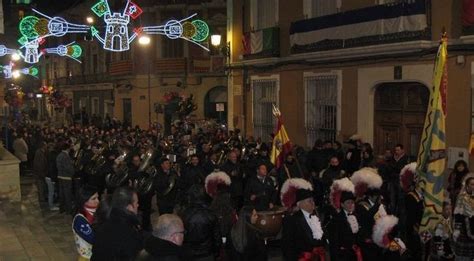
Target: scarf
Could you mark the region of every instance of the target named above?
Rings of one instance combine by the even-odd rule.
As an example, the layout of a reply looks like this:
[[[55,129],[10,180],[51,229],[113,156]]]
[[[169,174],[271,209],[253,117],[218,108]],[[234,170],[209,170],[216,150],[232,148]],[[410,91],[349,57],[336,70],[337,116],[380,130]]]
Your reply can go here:
[[[84,205],[82,213],[86,218],[88,220],[89,224],[92,224],[95,218],[94,215],[97,209],[97,207],[92,207],[85,205]]]

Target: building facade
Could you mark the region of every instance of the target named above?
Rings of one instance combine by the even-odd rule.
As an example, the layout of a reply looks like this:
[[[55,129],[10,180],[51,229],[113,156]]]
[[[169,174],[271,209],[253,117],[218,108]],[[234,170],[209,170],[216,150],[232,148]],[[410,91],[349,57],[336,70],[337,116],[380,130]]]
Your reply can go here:
[[[474,57],[472,51],[473,38],[461,20],[463,10],[462,1],[425,0],[385,1],[363,0],[299,0],[293,1],[271,0],[265,1],[234,0],[227,1],[229,22],[228,37],[231,48],[231,69],[229,80],[229,122],[250,135],[268,140],[275,127],[275,119],[272,115],[272,104],[276,104],[281,110],[290,139],[297,144],[311,148],[317,139],[342,141],[357,133],[374,146],[376,153],[381,153],[399,143],[404,144],[408,154],[417,155],[432,82],[434,59],[443,27],[448,34],[449,40],[447,117],[446,122],[447,146],[466,155],[472,129],[472,108],[473,65]]]
[[[104,49],[100,42],[91,39],[90,35],[69,35],[58,40],[64,43],[72,41],[79,43],[83,50],[81,64],[63,57],[49,57],[44,63],[44,77],[47,83],[65,92],[73,101],[73,105],[66,113],[75,116],[76,121],[80,120],[80,111],[84,109],[90,117],[96,115],[103,119],[108,115],[131,125],[147,128],[149,123],[164,123],[165,117],[163,107],[166,103],[163,97],[167,92],[174,92],[187,97],[193,95],[197,108],[191,115],[195,120],[220,117],[215,113],[216,107],[205,106],[214,102],[227,104],[227,77],[224,70],[225,57],[219,52],[208,52],[181,39],[171,40],[163,36],[151,36],[151,43],[146,46],[140,45],[136,39],[130,45],[130,50],[122,52],[114,52]],[[196,12],[198,17],[208,23],[211,32],[225,34],[226,26],[226,2],[217,0],[195,1],[144,0],[135,2],[143,9],[143,14],[129,24],[128,30],[144,26],[165,24],[170,19],[181,19]],[[85,24],[87,15],[95,18],[94,25],[103,37],[107,25],[89,9],[96,1],[87,1],[66,11],[62,15],[73,21]],[[113,10],[124,10],[126,1],[108,1]],[[227,111],[224,116],[220,115],[222,119],[227,120]],[[202,45],[209,46],[210,42],[206,41]]]

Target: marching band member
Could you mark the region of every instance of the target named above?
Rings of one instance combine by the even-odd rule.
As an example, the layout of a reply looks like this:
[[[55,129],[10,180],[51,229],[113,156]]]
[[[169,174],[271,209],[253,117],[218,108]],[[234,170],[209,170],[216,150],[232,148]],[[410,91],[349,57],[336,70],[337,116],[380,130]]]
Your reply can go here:
[[[359,224],[355,212],[355,204],[354,185],[347,177],[334,181],[331,187],[330,198],[331,205],[337,211],[329,223],[327,231],[331,256],[331,260],[336,261],[362,261],[362,254],[359,245]]]
[[[282,240],[282,249],[285,260],[293,261],[296,260],[311,260],[314,258],[319,258],[319,260],[325,260],[326,252],[325,248],[326,242],[321,224],[316,213],[316,207],[313,198],[312,184],[303,179],[296,178],[289,179],[283,184],[281,194],[281,201],[284,206],[290,209],[294,207],[296,211],[293,214],[285,216],[283,221]]]
[[[419,229],[424,209],[424,202],[422,190],[417,184],[419,179],[416,170],[417,165],[416,162],[407,164],[400,172],[400,185],[404,192],[407,193],[405,197],[406,215],[406,241],[410,254],[410,260],[416,261],[417,260],[421,260],[422,252],[422,246],[419,234]]]
[[[373,228],[377,219],[387,215],[384,206],[381,201],[380,192],[380,188],[382,185],[382,178],[378,175],[377,170],[370,168],[363,168],[353,173],[351,179],[355,188],[355,195],[360,199],[357,204],[355,212],[360,225],[359,234],[361,241],[362,241],[360,245],[364,261],[376,261],[381,259],[382,253],[380,248],[372,241]]]

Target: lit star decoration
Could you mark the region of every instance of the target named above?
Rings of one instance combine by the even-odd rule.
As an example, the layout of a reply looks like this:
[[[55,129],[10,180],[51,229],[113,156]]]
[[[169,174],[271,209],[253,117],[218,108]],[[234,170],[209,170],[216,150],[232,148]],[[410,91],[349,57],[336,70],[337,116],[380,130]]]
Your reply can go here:
[[[78,59],[82,53],[82,50],[80,46],[76,44],[73,44],[76,42],[72,42],[67,45],[60,45],[57,47],[44,49],[45,52],[51,54],[56,54],[60,56],[65,56],[73,59],[79,62],[81,61]]]

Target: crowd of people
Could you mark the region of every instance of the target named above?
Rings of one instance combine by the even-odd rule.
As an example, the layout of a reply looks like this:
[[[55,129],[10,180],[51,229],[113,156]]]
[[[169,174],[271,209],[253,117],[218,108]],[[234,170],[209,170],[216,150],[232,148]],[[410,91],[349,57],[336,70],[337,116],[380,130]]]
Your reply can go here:
[[[423,193],[413,159],[406,155],[402,143],[386,150],[383,155],[375,155],[372,146],[356,135],[343,143],[317,140],[309,152],[296,144],[278,168],[270,161],[271,140],[242,136],[239,130],[228,131],[218,125],[193,123],[183,119],[174,123],[169,134],[164,135],[159,128],[142,129],[110,124],[106,127],[75,125],[59,128],[32,126],[10,126],[3,134],[10,150],[21,160],[21,175],[33,170],[40,200],[51,210],[73,215],[73,229],[79,257],[83,260],[267,260],[269,244],[279,246],[284,260],[450,260],[474,260],[474,175],[469,173],[467,162],[457,162],[448,179],[442,219],[433,235],[425,240],[418,235],[424,208]],[[280,232],[276,234],[269,233],[264,213],[276,213],[284,207]]]

